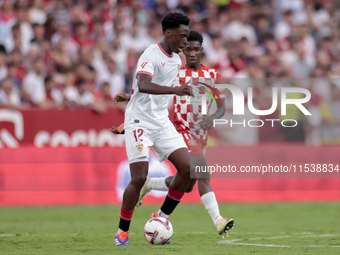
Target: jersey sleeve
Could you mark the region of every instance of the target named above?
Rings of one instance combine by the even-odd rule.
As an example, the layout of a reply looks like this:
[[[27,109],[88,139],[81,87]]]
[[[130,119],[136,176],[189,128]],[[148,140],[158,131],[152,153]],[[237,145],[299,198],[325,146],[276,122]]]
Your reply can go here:
[[[216,72],[215,88],[216,86],[216,84],[223,84],[223,79],[219,71],[216,70],[217,74]],[[220,89],[216,88],[217,92],[218,91],[220,98],[224,98],[225,96],[225,91],[224,89]],[[219,97],[215,96],[215,100],[216,99]]]
[[[152,57],[152,52],[150,51],[145,51],[141,56],[138,61],[136,72],[136,74],[142,73],[147,74],[148,74],[153,77],[154,73],[154,67],[155,69],[154,61],[154,57]]]

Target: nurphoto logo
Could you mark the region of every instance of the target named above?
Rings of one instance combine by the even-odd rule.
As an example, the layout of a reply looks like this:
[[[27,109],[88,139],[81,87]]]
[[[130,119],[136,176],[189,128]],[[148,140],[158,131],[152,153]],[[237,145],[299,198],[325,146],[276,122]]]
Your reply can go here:
[[[280,88],[281,102],[281,115],[284,116],[288,113],[286,109],[288,104],[292,104],[296,106],[303,114],[307,116],[312,114],[307,110],[303,104],[308,102],[311,98],[311,94],[310,91],[304,88],[290,87],[284,87]],[[199,83],[211,89],[221,102],[218,91],[216,89],[220,90],[227,89],[231,92],[233,104],[233,115],[245,115],[245,97],[243,91],[238,87],[234,85],[228,84],[215,84],[215,88],[212,87],[204,83],[200,82]],[[250,112],[256,115],[263,116],[269,115],[275,112],[278,106],[278,88],[274,87],[272,89],[272,104],[270,109],[264,110],[255,109],[253,101],[253,90],[250,86],[247,91],[247,102],[248,108]],[[291,119],[286,119],[281,121],[281,125],[284,127],[294,127],[298,124],[297,120]],[[253,127],[261,127],[264,125],[264,121],[259,119],[253,119],[248,121],[248,126]],[[201,98],[202,110],[202,114],[205,115],[207,114],[207,104],[206,95],[204,94]],[[290,93],[300,93],[305,95],[305,98],[291,99],[286,97]],[[227,124],[229,121],[225,119],[214,119],[214,127],[218,124]],[[216,105],[217,105],[216,101],[213,95],[205,89],[199,88],[204,91],[212,98]],[[274,121],[279,121],[279,119],[268,119],[264,120],[272,122],[272,127],[274,127]],[[244,127],[246,124],[246,119],[242,122],[234,122],[234,124],[242,124]],[[251,124],[255,122],[259,122],[258,125]],[[285,125],[285,122],[289,123],[289,125]],[[233,123],[232,120],[230,120],[232,126]]]

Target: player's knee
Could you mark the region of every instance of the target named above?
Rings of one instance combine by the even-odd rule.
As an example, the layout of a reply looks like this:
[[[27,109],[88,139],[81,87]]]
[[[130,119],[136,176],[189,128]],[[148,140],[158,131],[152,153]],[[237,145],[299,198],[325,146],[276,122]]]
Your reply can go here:
[[[191,165],[189,161],[188,163],[184,163],[182,166],[181,173],[181,175],[187,179],[190,179],[191,167]]]
[[[131,183],[135,186],[139,188],[142,188],[146,180],[146,176],[135,176],[131,179]]]

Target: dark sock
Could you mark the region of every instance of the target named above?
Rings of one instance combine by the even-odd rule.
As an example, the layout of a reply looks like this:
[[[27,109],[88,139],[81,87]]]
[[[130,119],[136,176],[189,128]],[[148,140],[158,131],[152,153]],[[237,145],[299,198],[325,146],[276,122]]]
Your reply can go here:
[[[121,209],[121,213],[120,217],[119,228],[124,231],[128,231],[130,226],[132,216],[133,212],[134,211],[129,211],[122,208]]]
[[[169,188],[169,190],[165,200],[163,204],[160,209],[162,212],[168,215],[170,215],[174,210],[179,203],[184,194],[184,193],[179,192]]]
[[[128,231],[130,226],[131,221],[123,220],[125,219],[120,218],[119,227],[120,229],[124,231]]]

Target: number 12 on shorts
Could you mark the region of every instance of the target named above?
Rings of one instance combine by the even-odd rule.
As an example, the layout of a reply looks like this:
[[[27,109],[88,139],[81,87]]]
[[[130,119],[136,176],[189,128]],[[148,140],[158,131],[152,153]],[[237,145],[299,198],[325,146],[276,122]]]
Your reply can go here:
[[[141,142],[142,141],[144,140],[140,138],[143,134],[143,129],[138,129],[133,131],[135,139],[136,139],[136,142],[138,142],[138,138]]]

